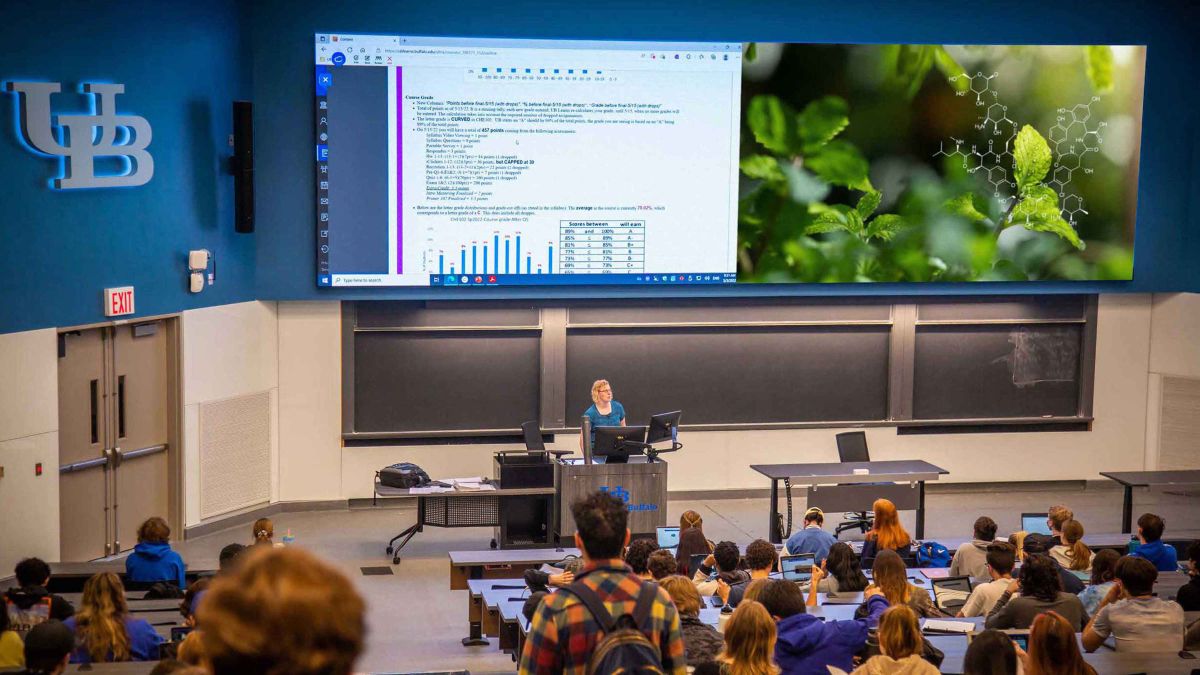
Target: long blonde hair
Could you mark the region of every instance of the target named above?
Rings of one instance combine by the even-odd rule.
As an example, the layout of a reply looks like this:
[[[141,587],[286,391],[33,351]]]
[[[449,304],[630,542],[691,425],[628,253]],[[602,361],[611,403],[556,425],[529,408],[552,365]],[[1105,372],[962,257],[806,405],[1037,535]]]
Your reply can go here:
[[[890,549],[883,549],[875,559],[872,570],[873,574],[873,585],[879,588],[892,606],[904,604],[909,601],[912,588],[907,577],[907,569],[903,561],[895,551]]]
[[[1087,570],[1091,564],[1091,550],[1082,540],[1085,530],[1079,521],[1072,519],[1065,522],[1062,527],[1062,539],[1067,542],[1068,556],[1071,562],[1069,569],[1080,571]]]
[[[879,621],[879,632],[878,636],[880,648],[883,654],[897,660],[916,654],[921,654],[923,647],[922,636],[916,613],[908,606],[902,604],[891,607],[884,612]]]
[[[729,665],[729,675],[777,675],[780,671],[773,661],[777,633],[775,623],[763,605],[756,601],[743,600],[734,611],[726,627],[724,635],[725,646],[719,660]]]
[[[76,615],[78,636],[85,650],[93,662],[100,662],[111,661],[127,661],[131,659],[130,642],[124,623],[128,610],[123,586],[119,577],[110,571],[93,575],[84,585],[80,609]]]
[[[1018,561],[1023,562],[1025,558],[1025,554],[1023,548],[1025,539],[1028,533],[1023,530],[1010,534],[1008,541],[1016,548],[1016,557]]]

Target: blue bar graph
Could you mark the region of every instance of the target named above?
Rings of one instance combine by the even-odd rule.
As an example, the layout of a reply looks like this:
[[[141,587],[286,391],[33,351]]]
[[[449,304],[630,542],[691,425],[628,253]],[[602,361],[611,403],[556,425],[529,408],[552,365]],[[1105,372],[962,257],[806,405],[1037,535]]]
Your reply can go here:
[[[460,252],[461,254],[461,270],[465,273],[467,268],[466,263],[466,249],[465,245],[463,245]]]
[[[444,254],[439,253],[439,264],[438,271],[439,275],[444,275]]]
[[[499,263],[499,234],[495,232],[493,240],[493,268],[496,273],[500,272]]]
[[[483,263],[483,274],[488,274],[488,246],[484,243],[483,249],[483,253],[482,257]]]
[[[548,248],[547,269],[547,274],[553,274],[553,247],[551,244]]]
[[[515,256],[514,260],[516,261],[517,273],[519,273],[519,261],[521,253],[521,237],[518,233],[515,238],[516,241],[515,246]]]
[[[502,275],[553,274],[557,266],[554,259],[556,242],[550,241],[546,242],[544,262],[534,262],[537,246],[521,242],[525,234],[514,232],[510,233],[494,232],[490,242],[486,239],[473,241],[463,241],[457,244],[451,244],[451,252],[448,257],[445,251],[430,247],[427,258],[431,261],[436,254],[437,262],[436,273],[440,275]],[[460,250],[457,261],[453,253],[453,245],[458,245]],[[503,248],[499,243],[503,237]]]
[[[509,263],[510,245],[510,240],[506,235],[505,242],[505,258],[504,273],[506,274],[510,273]]]
[[[531,256],[527,255],[526,262],[526,268],[525,273],[530,275],[531,271]]]
[[[472,274],[478,273],[477,250],[477,246],[473,243],[471,248],[472,252]]]

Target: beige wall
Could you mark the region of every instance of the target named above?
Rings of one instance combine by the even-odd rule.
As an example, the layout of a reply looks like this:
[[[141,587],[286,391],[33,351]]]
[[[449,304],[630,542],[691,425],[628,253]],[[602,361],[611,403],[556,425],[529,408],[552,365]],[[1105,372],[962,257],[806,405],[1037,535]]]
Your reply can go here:
[[[56,332],[52,329],[0,335],[0,378],[5,383],[0,389],[0,467],[4,467],[4,477],[0,479],[0,577],[8,575],[19,559],[31,556],[52,560],[58,560],[58,357]],[[35,476],[34,466],[42,462],[42,476]]]
[[[184,510],[185,527],[201,523],[199,407],[204,403],[262,392],[271,392],[272,501],[277,500],[278,430],[278,321],[275,303],[247,302],[188,311],[183,313],[181,321],[183,410]]]
[[[1145,460],[1146,470],[1165,468],[1200,468],[1200,441],[1189,448],[1186,441],[1169,449],[1163,447],[1162,402],[1164,377],[1200,379],[1200,294],[1157,294],[1153,298],[1146,421]],[[1176,429],[1175,439],[1195,438],[1195,422],[1187,419],[1174,419],[1174,424],[1185,428]]]
[[[949,481],[965,482],[1073,479],[1097,479],[1100,470],[1135,470],[1143,467],[1152,301],[1149,295],[1113,295],[1100,298],[1093,428],[1089,433],[1028,433],[898,436],[894,427],[867,429],[873,459],[923,458],[950,470]],[[281,381],[281,399],[296,399],[295,416],[285,410],[280,424],[313,432],[295,434],[297,445],[284,451],[290,457],[304,457],[304,462],[288,472],[279,489],[291,499],[304,499],[306,493],[328,498],[336,458],[340,457],[341,498],[370,497],[373,471],[392,462],[413,461],[435,476],[491,475],[491,453],[502,446],[339,447],[340,407],[317,401],[338,387],[340,350],[336,343],[338,312],[332,309],[319,316],[317,307],[307,303],[300,312],[306,329],[320,337],[294,336],[311,342],[310,348],[296,351],[298,358],[280,367],[298,383],[294,393]],[[685,450],[667,460],[673,463],[668,486],[672,491],[764,488],[767,482],[748,468],[753,463],[837,461],[833,436],[839,429],[696,432],[684,434]],[[283,327],[290,303],[281,303],[281,360],[290,334]],[[575,437],[560,436],[557,445],[565,449],[577,447]]]
[[[334,500],[342,498],[341,395],[341,345],[340,302],[283,302],[279,304],[280,420],[279,500],[283,501]]]

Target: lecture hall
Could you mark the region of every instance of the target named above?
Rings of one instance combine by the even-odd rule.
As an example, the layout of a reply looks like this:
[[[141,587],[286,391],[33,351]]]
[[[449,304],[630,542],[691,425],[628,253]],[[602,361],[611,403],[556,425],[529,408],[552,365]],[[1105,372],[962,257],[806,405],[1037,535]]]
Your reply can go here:
[[[1198,672],[1200,662],[1200,102],[1195,85],[1200,6],[1185,0],[906,2],[571,2],[231,0],[61,3],[9,3],[0,32],[0,173],[5,179],[0,270],[0,672],[218,675],[601,674],[627,673],[1071,675]]]

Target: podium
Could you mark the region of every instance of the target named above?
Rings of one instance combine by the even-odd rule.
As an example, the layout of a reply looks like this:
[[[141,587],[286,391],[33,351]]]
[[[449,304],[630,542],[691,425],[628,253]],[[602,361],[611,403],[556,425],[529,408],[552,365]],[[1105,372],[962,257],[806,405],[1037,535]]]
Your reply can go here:
[[[667,524],[667,463],[660,458],[640,456],[630,456],[627,463],[586,463],[580,458],[563,459],[555,463],[554,482],[557,504],[555,522],[555,534],[560,543],[571,540],[576,531],[570,504],[597,491],[606,491],[625,502],[629,511],[628,527],[633,535],[655,535],[657,527]]]

